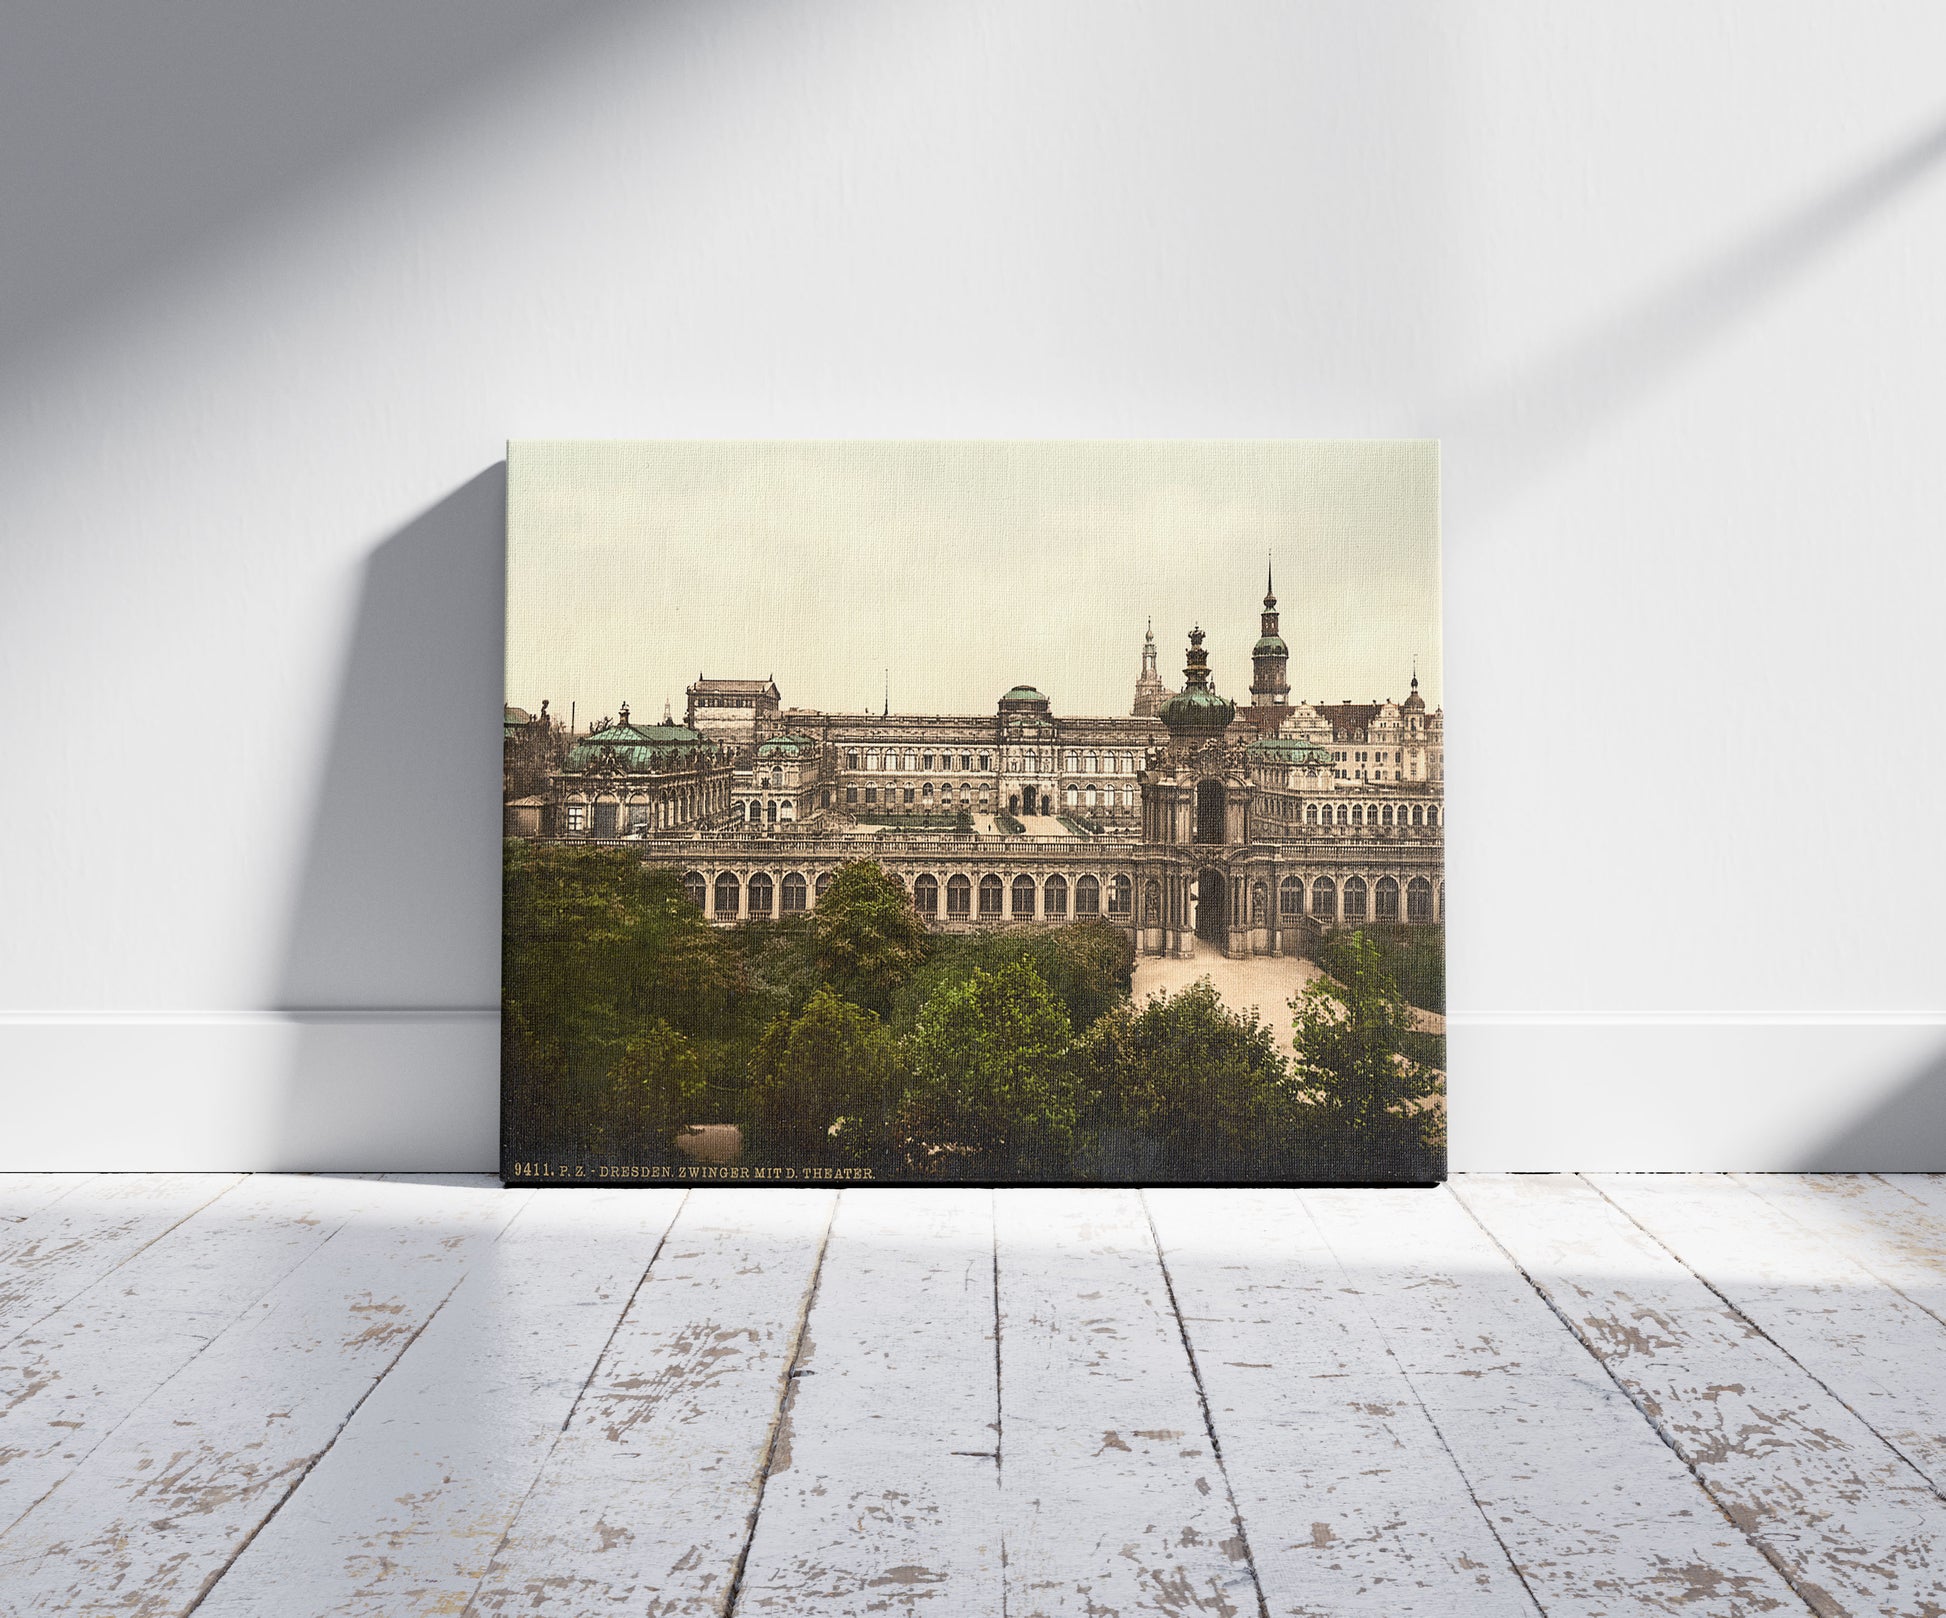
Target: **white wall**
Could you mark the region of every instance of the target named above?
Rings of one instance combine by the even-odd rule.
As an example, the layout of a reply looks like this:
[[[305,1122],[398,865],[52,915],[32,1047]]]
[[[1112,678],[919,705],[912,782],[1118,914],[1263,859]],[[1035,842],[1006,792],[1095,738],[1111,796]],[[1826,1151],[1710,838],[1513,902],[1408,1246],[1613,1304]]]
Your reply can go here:
[[[465,3],[35,0],[13,8],[1,73],[0,680],[12,721],[0,811],[0,1157],[6,1166],[489,1166],[495,1111],[500,446],[507,436],[1440,436],[1446,443],[1455,1166],[1946,1166],[1946,999],[1933,932],[1946,887],[1932,841],[1946,775],[1929,723],[1944,586],[1946,14],[1931,4],[1218,3]]]

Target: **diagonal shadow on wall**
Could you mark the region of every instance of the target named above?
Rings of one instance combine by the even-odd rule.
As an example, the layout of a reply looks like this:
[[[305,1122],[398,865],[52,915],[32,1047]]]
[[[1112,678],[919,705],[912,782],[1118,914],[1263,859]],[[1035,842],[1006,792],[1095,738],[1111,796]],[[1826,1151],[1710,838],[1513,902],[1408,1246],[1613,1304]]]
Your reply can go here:
[[[1790,1167],[1800,1172],[1946,1172],[1946,1039],[1929,1056],[1920,1061],[1888,1097],[1800,1153]]]
[[[471,478],[378,546],[367,561],[276,991],[277,1005],[295,1024],[275,1151],[285,1167],[483,1169],[491,1165],[497,1105],[497,1007],[499,970],[500,707],[503,682],[505,515],[504,461]],[[372,1150],[374,1135],[397,1142],[403,1158]],[[426,1161],[426,1141],[439,1142],[438,1161]]]

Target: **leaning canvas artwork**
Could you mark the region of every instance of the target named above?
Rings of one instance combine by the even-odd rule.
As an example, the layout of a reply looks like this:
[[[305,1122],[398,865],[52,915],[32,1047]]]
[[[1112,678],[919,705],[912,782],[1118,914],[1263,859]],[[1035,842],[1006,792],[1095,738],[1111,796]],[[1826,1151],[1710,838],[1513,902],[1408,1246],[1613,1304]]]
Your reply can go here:
[[[1444,838],[1437,445],[1429,442],[594,442],[515,442],[508,451],[507,685],[504,718],[503,1176],[512,1184],[828,1183],[1407,1183],[1445,1175]]]

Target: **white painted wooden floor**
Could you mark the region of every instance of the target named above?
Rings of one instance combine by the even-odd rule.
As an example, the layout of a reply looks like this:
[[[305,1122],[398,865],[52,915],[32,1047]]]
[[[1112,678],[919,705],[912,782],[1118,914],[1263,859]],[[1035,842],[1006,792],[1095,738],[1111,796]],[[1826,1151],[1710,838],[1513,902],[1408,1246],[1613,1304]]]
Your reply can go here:
[[[1946,1180],[1923,1177],[1468,1177],[1441,1191],[504,1191],[481,1179],[427,1178],[0,1175],[0,1614],[554,1614],[1330,1614],[1946,1614]]]

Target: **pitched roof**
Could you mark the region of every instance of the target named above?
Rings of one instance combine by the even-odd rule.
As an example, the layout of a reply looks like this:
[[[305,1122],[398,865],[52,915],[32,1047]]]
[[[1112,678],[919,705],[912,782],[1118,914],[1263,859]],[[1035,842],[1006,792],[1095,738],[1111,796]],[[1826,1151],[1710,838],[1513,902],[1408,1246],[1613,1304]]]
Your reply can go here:
[[[1314,704],[1314,710],[1332,726],[1334,733],[1341,732],[1363,733],[1381,710],[1382,704],[1341,703],[1337,704]]]

